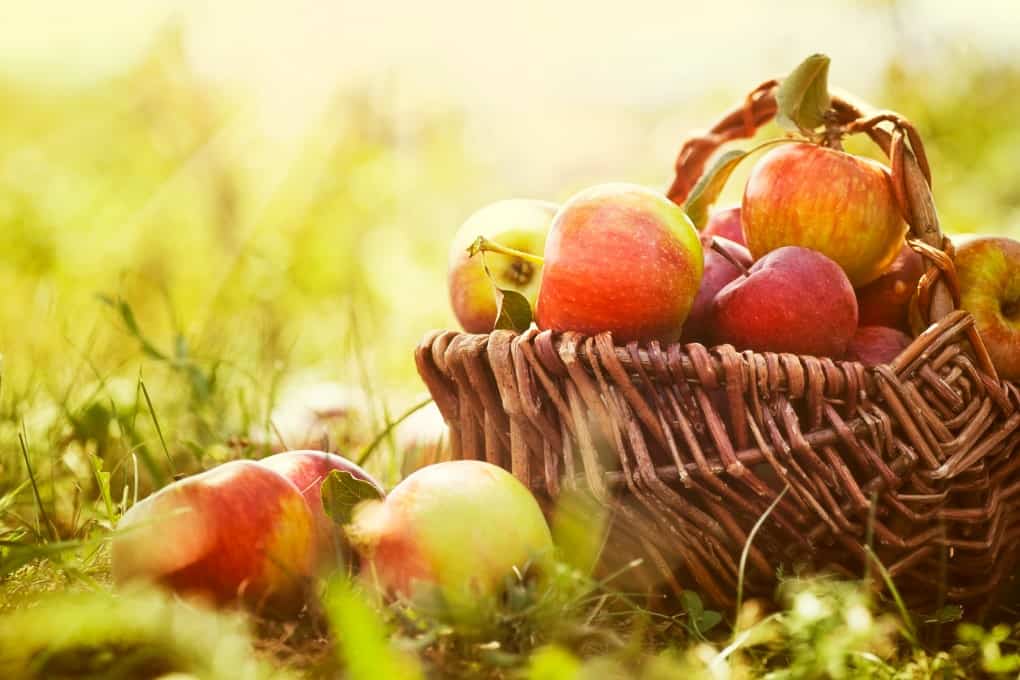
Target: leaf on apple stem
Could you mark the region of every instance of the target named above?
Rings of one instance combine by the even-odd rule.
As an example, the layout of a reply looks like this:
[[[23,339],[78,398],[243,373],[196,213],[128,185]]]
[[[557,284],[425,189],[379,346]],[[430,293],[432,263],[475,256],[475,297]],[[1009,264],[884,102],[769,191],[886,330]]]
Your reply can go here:
[[[732,173],[739,163],[750,153],[742,150],[730,150],[723,154],[713,163],[712,167],[701,176],[695,185],[684,204],[683,208],[699,231],[706,225],[709,215],[709,208],[715,203]]]
[[[528,329],[532,322],[532,312],[530,303],[526,297],[516,291],[495,287],[495,296],[497,304],[497,316],[493,329],[502,330],[511,330],[519,333]]]
[[[831,104],[827,83],[830,58],[823,54],[815,54],[810,56],[782,81],[776,93],[777,112],[775,121],[786,130],[808,133],[816,129],[824,123],[824,117]]]
[[[334,470],[326,477],[321,486],[321,496],[324,511],[333,521],[342,526],[350,523],[352,519],[354,510],[357,505],[368,500],[381,500],[383,497],[375,486],[370,483],[355,476],[350,472],[338,470]]]
[[[709,217],[709,209],[714,205],[725,186],[729,178],[740,162],[752,154],[766,147],[785,142],[792,141],[787,139],[776,139],[767,141],[749,150],[730,150],[719,156],[713,164],[699,179],[682,207],[699,231],[705,226]]]

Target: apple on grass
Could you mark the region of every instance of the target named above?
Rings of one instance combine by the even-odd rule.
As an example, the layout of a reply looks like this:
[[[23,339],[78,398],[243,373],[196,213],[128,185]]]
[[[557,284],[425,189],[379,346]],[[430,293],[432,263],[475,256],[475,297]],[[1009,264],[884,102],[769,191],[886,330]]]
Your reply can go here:
[[[158,583],[180,593],[208,599],[219,605],[240,601],[260,611],[283,614],[296,612],[303,605],[315,558],[314,521],[298,488],[279,474],[252,461],[237,460],[223,464],[205,472],[177,481],[133,505],[122,517],[112,541],[112,572],[116,583],[139,581]]]
[[[704,255],[704,270],[702,281],[684,326],[681,341],[687,343],[693,342],[712,343],[712,330],[711,305],[718,292],[729,283],[743,274],[752,264],[752,259],[747,249],[743,246],[721,237],[713,237],[702,231],[701,238]],[[725,251],[726,255],[722,254],[717,248]],[[712,246],[713,238],[716,245]]]
[[[678,339],[702,279],[703,254],[696,230],[685,212],[663,195],[636,185],[617,183],[591,187],[574,196],[557,212],[546,242],[542,281],[537,302],[536,319],[539,328],[557,331],[575,331],[590,335],[610,330],[617,342],[658,340],[667,343]]]
[[[539,256],[544,250],[548,229],[559,206],[548,202],[524,199],[511,199],[496,202],[481,209],[468,218],[456,234],[451,245],[448,269],[448,284],[451,307],[464,330],[471,333],[486,333],[492,330],[497,316],[497,304],[493,286],[522,293],[534,306],[541,278],[541,267],[532,260],[503,253],[486,252],[484,262],[481,254],[469,255],[468,248],[481,236],[508,248]],[[492,279],[487,276],[484,265],[488,266]]]
[[[863,326],[881,326],[899,329],[905,331],[909,330],[908,312],[910,303],[924,270],[923,258],[908,245],[904,244],[896,258],[887,270],[877,279],[856,291],[859,309],[859,323]]]
[[[385,495],[381,484],[358,465],[340,455],[314,450],[296,450],[276,454],[260,460],[259,464],[281,475],[295,485],[302,494],[314,522],[315,528],[317,561],[320,568],[327,568],[342,563],[346,544],[343,531],[324,511],[322,497],[322,484],[331,471],[345,472],[372,485],[380,497]]]
[[[797,354],[842,358],[857,327],[858,311],[853,289],[843,270],[834,262],[817,251],[794,246],[786,246],[770,252],[752,265],[746,276],[740,276],[728,284],[715,296],[711,309],[715,340],[719,344],[732,344],[739,350],[752,350],[760,352],[787,352]]]
[[[751,254],[757,259],[782,246],[799,246],[819,251],[839,264],[845,271],[853,286],[863,286],[875,280],[888,268],[902,248],[906,229],[895,199],[888,170],[876,162],[810,143],[783,144],[763,155],[753,167],[744,191],[741,212],[744,236]]]
[[[955,261],[961,296],[961,306],[974,317],[976,326],[1000,378],[1015,381],[1020,380],[1020,242],[1005,237],[979,237],[964,241],[957,249]]]
[[[551,533],[537,501],[525,486],[504,469],[482,461],[461,460],[433,464],[417,471],[398,484],[383,501],[364,503],[357,509],[347,531],[353,544],[366,560],[369,572],[386,592],[403,597],[427,610],[441,602],[438,614],[466,623],[482,622],[502,592],[505,581],[516,570],[523,572],[529,564],[549,558],[552,550]]]
[[[898,329],[879,326],[860,326],[850,342],[846,354],[846,360],[859,362],[868,367],[872,367],[889,363],[911,344],[912,338]]]

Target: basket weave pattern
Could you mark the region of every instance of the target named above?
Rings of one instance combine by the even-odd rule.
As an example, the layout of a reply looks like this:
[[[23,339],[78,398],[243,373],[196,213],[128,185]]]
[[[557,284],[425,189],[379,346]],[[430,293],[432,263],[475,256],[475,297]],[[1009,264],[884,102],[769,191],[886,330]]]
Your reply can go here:
[[[612,510],[613,529],[602,558],[605,571],[613,571],[638,556],[645,559],[633,576],[644,587],[673,591],[693,586],[716,605],[732,604],[737,590],[740,558],[755,524],[767,513],[748,550],[744,587],[749,593],[770,594],[778,570],[825,570],[857,578],[883,564],[907,598],[933,606],[942,601],[980,604],[1010,576],[1016,565],[1020,535],[1020,388],[997,378],[968,314],[958,310],[951,247],[941,235],[928,188],[930,176],[917,133],[899,117],[867,118],[840,99],[833,104],[846,127],[866,132],[889,154],[896,193],[919,250],[930,263],[917,295],[919,316],[932,324],[891,364],[867,370],[860,364],[813,357],[736,351],[731,346],[615,344],[609,334],[587,337],[572,333],[494,331],[487,336],[433,331],[415,353],[418,369],[450,428],[452,457],[483,459],[510,470],[542,499],[552,502],[565,488],[584,487]],[[670,198],[683,199],[710,155],[724,142],[749,135],[775,112],[774,85],[770,80],[706,134],[689,140],[681,151]],[[892,133],[874,125],[892,120]]]

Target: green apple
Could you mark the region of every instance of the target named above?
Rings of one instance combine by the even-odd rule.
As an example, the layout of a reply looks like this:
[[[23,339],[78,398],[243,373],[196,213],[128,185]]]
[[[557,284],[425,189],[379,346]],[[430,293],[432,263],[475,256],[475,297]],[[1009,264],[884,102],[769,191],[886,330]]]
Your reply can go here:
[[[531,563],[549,558],[552,550],[551,534],[539,505],[530,491],[506,470],[488,463],[470,459],[433,464],[416,471],[395,487],[383,501],[364,503],[357,511],[347,533],[383,589],[421,604],[441,602],[443,615],[465,622],[478,622],[493,607],[507,579],[516,570],[522,571]]]
[[[549,202],[526,199],[510,199],[492,203],[470,216],[455,235],[450,249],[448,269],[448,286],[451,307],[458,321],[466,332],[486,333],[492,330],[497,316],[497,305],[493,286],[518,292],[525,296],[534,306],[539,289],[542,267],[534,262],[510,255],[492,252],[485,252],[484,261],[492,276],[492,280],[486,275],[482,254],[468,255],[468,248],[481,236],[509,248],[539,256],[543,253],[547,233],[558,206]]]
[[[958,247],[955,260],[961,295],[961,306],[974,317],[977,329],[1001,378],[1015,381],[1020,379],[1020,242],[1005,237],[979,237],[966,240]]]

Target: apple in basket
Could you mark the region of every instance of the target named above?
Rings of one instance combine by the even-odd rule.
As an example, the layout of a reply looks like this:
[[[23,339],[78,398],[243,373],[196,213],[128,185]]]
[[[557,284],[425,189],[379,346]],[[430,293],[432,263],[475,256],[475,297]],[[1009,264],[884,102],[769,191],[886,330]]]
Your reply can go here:
[[[1020,380],[1020,242],[1005,237],[979,237],[964,241],[957,250],[955,260],[961,295],[961,306],[974,317],[977,329],[1001,378],[1015,381]]]
[[[877,279],[856,291],[859,309],[859,321],[862,326],[882,326],[899,329],[904,331],[909,330],[908,311],[910,302],[917,288],[918,282],[924,272],[923,259],[908,245],[904,244],[896,258],[887,270]]]
[[[486,333],[492,330],[497,316],[497,305],[493,286],[522,293],[534,305],[541,278],[541,266],[533,260],[498,252],[487,252],[483,254],[469,255],[468,248],[480,236],[496,242],[505,247],[533,255],[541,255],[545,246],[546,236],[558,206],[544,201],[521,199],[497,201],[481,209],[469,217],[454,237],[449,255],[448,284],[451,308],[464,330],[473,333]],[[484,269],[487,265],[491,280]]]
[[[261,611],[291,613],[301,607],[315,560],[314,520],[297,486],[275,472],[254,462],[241,460],[225,463],[210,470],[173,483],[132,506],[122,517],[112,541],[112,572],[116,583],[141,581],[157,583],[184,594],[202,597],[221,605],[239,600]]]
[[[889,363],[913,342],[908,335],[898,329],[879,326],[860,326],[849,343],[845,358],[850,361],[857,361],[868,367]]]
[[[434,607],[437,613],[464,622],[480,622],[501,594],[508,577],[552,556],[551,534],[539,505],[528,489],[504,469],[482,461],[460,460],[434,464],[416,471],[395,487],[383,501],[361,503],[347,529],[352,542],[366,560],[365,574],[371,575],[386,592],[409,599],[422,608]]]
[[[637,185],[616,183],[591,187],[573,196],[557,213],[547,238],[543,273],[536,313],[538,327],[558,331],[576,331],[590,335],[610,330],[617,342],[657,340],[669,343],[678,339],[701,282],[704,259],[697,232],[687,214],[663,195]]]
[[[746,274],[735,279],[719,291],[712,304],[712,319],[716,342],[732,344],[739,350],[753,350],[761,352],[782,352],[838,358],[843,356],[857,328],[858,310],[853,288],[843,270],[833,261],[817,251],[795,246],[786,246],[770,252],[753,264]]]
[[[339,564],[345,551],[345,537],[341,528],[325,513],[322,498],[322,484],[329,473],[335,470],[348,473],[372,485],[381,497],[385,494],[381,484],[358,465],[340,455],[314,450],[297,450],[276,454],[260,460],[259,464],[281,475],[295,485],[302,494],[315,524],[316,550],[319,566],[325,568]]]
[[[894,197],[890,176],[886,168],[876,162],[836,150],[808,143],[783,144],[766,153],[753,166],[743,194],[741,217],[747,245],[755,259],[783,246],[799,246],[819,251],[840,265],[854,286],[863,286],[877,279],[891,264],[901,250],[906,229]]]
[[[709,237],[716,236],[725,238],[735,243],[746,246],[741,219],[741,206],[732,206],[726,208],[716,209],[712,211],[707,222],[701,231],[702,237]]]
[[[687,319],[684,325],[681,341],[686,343],[693,342],[712,343],[712,325],[711,310],[713,300],[720,290],[747,270],[752,264],[752,259],[746,247],[722,237],[713,237],[702,230],[701,238],[704,255],[704,270],[702,281]]]

